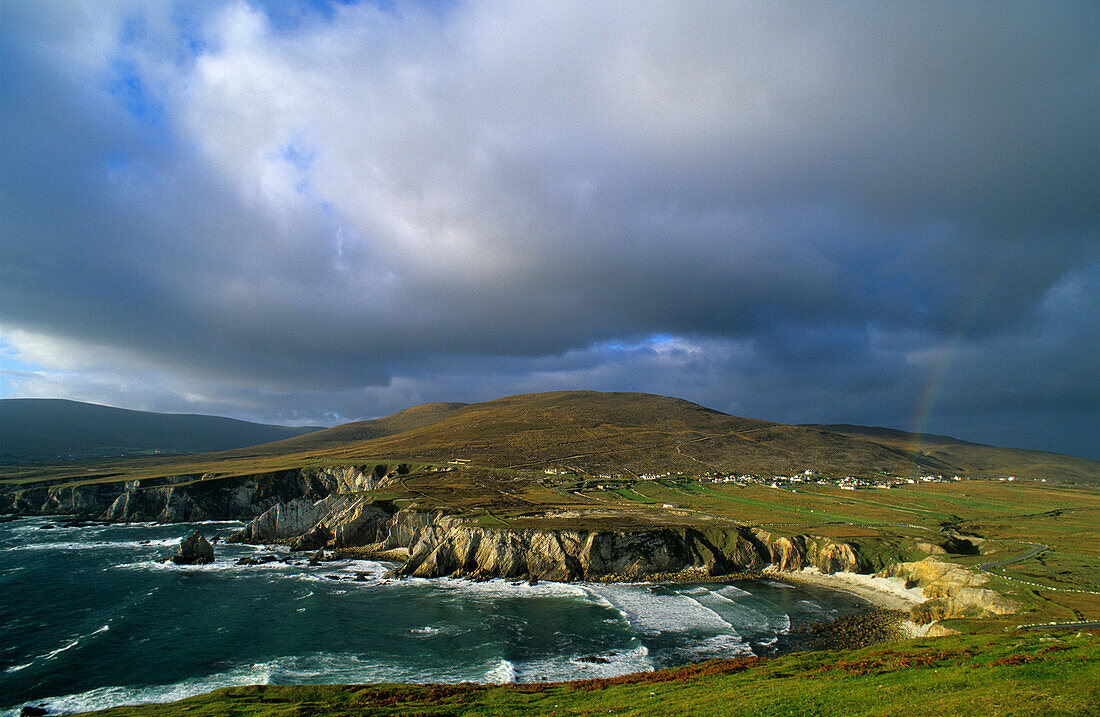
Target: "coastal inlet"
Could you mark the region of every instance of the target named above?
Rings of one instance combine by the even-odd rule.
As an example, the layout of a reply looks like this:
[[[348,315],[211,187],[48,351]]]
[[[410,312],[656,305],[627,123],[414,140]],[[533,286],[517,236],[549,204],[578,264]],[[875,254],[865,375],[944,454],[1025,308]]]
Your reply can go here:
[[[6,636],[0,648],[0,715],[17,715],[25,704],[45,705],[52,715],[140,702],[167,702],[227,685],[398,682],[528,682],[608,677],[720,657],[797,650],[802,627],[850,615],[865,605],[851,595],[764,580],[691,584],[613,584],[405,578],[386,578],[394,565],[365,559],[310,563],[310,554],[222,541],[243,527],[243,522],[187,523],[71,524],[37,516],[0,523],[0,628]],[[195,529],[215,542],[216,560],[203,566],[164,562]]]

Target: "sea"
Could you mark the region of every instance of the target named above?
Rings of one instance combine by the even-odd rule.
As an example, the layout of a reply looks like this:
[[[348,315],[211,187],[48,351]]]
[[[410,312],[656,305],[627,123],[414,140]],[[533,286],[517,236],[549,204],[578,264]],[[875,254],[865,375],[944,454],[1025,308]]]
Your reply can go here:
[[[765,580],[692,584],[606,584],[387,578],[393,564],[359,559],[309,565],[305,554],[291,555],[285,548],[215,543],[216,562],[200,567],[161,562],[194,530],[223,539],[244,525],[233,521],[179,524],[70,524],[47,518],[21,518],[0,524],[0,715],[16,715],[28,703],[62,714],[129,704],[173,701],[221,687],[246,684],[528,682],[611,677],[715,658],[774,654],[799,648],[799,628],[854,612],[866,604],[847,594]],[[273,554],[281,559],[251,566],[237,562]]]

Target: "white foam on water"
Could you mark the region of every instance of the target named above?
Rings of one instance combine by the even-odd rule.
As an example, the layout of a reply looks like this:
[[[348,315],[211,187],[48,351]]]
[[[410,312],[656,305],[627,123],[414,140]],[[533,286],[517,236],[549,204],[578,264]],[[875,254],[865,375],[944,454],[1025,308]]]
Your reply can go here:
[[[133,548],[158,548],[174,546],[178,546],[181,541],[180,537],[171,539],[138,541],[107,541],[101,540],[95,541],[36,543],[28,543],[10,547],[9,550],[82,550]]]
[[[434,581],[435,586],[469,595],[488,598],[563,597],[584,597],[589,595],[584,588],[572,583],[564,583],[541,581],[534,585],[530,585],[526,581],[512,582],[502,579],[494,579],[483,582],[476,582],[460,579],[442,578]]]
[[[593,585],[588,589],[603,597],[613,608],[620,611],[633,628],[641,633],[655,634],[663,632],[685,632],[691,630],[705,630],[726,631],[732,629],[732,625],[711,609],[690,596],[682,594],[658,594],[645,586],[617,584]]]
[[[41,531],[44,533],[48,531],[69,531],[76,530],[75,526],[57,525],[50,529],[44,529],[42,526],[50,524],[50,521],[38,519],[18,525],[14,525],[8,528],[11,532],[34,532]]]
[[[96,688],[82,693],[29,700],[25,704],[45,706],[49,714],[66,714],[105,709],[118,706],[148,703],[167,703],[204,693],[221,687],[265,683],[264,675],[255,671],[238,671],[212,675],[208,677],[196,678],[173,684],[140,687],[126,686],[108,686]],[[2,713],[3,717],[17,717],[22,706],[15,706]]]
[[[758,598],[750,593],[731,586],[727,586],[710,593],[697,595],[700,601],[717,612],[733,624],[740,633],[773,631],[779,634],[788,634],[791,628],[791,620],[788,614],[779,610],[773,603],[765,598]]]
[[[604,652],[593,655],[582,655],[562,656],[541,660],[521,661],[516,668],[516,681],[521,683],[566,681],[570,680],[607,678],[642,672],[652,672],[655,668],[649,656],[649,649],[643,645],[632,649]],[[599,658],[594,661],[586,658]]]
[[[235,560],[217,560],[203,565],[180,565],[170,561],[156,560],[150,560],[131,563],[125,563],[115,566],[115,569],[130,570],[145,570],[175,572],[207,572],[230,573],[245,573],[257,571],[278,572],[284,572],[296,569],[294,566],[275,561],[253,565],[237,565]]]
[[[70,650],[76,647],[89,638],[104,632],[109,631],[110,627],[108,623],[86,635],[75,638],[66,644],[56,649],[37,657],[33,658],[30,662],[23,664],[7,668],[5,672],[10,673],[17,672],[32,666],[35,664],[49,661]]]
[[[712,592],[696,597],[699,602],[713,610],[737,631],[742,634],[753,632],[762,632],[769,629],[771,622],[766,614],[736,599],[732,599],[720,592]]]
[[[176,701],[223,687],[262,684],[300,684],[321,682],[339,684],[352,684],[378,682],[455,682],[480,679],[476,674],[459,674],[442,671],[413,671],[396,666],[362,660],[358,656],[349,654],[315,653],[307,655],[280,657],[266,662],[238,666],[223,672],[165,685],[137,686],[104,686],[81,693],[28,700],[0,712],[0,717],[17,717],[23,704],[43,705],[54,715],[105,709],[118,706],[148,703],[158,704]]]
[[[73,648],[80,644],[80,638],[73,640],[66,645],[48,653],[35,660],[35,662],[42,661],[48,661]]]
[[[303,571],[289,576],[310,583],[322,583],[348,585],[376,585],[384,579],[390,568],[381,563],[372,563],[368,561],[356,561],[357,565],[347,566],[314,566],[308,569],[297,566],[291,566]],[[358,572],[363,574],[364,580],[357,580]]]
[[[368,577],[383,577],[393,568],[392,564],[368,560],[351,560],[334,572],[345,572],[350,574],[354,577],[358,573],[363,573]]]
[[[749,655],[753,654],[752,648],[737,633],[724,633],[707,638],[685,650],[696,658],[707,659],[728,658],[740,655]]]
[[[432,636],[441,633],[442,629],[431,625],[418,628],[414,628],[409,631],[411,635],[422,637]]]
[[[514,665],[508,660],[501,658],[489,669],[485,672],[485,681],[494,684],[508,684],[516,682],[516,670]]]
[[[723,596],[729,599],[736,599],[742,597],[751,596],[752,593],[731,585],[727,585],[715,591],[715,593]]]

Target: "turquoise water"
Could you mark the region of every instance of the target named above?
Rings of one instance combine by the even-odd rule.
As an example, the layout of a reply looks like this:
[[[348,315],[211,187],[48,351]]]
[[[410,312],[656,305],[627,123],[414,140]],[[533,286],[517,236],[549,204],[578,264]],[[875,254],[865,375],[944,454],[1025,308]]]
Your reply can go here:
[[[797,647],[792,627],[855,610],[859,601],[844,595],[762,581],[689,585],[628,585],[485,582],[384,578],[391,565],[372,561],[346,561],[311,567],[298,555],[295,564],[236,565],[237,559],[272,552],[269,548],[217,544],[214,565],[178,566],[157,561],[176,550],[181,537],[198,528],[208,537],[229,535],[240,523],[91,525],[74,527],[34,517],[0,525],[0,714],[17,714],[23,704],[44,704],[57,714],[138,702],[169,701],[228,685],[255,684],[402,682],[520,682],[607,677],[737,654],[768,654]]]

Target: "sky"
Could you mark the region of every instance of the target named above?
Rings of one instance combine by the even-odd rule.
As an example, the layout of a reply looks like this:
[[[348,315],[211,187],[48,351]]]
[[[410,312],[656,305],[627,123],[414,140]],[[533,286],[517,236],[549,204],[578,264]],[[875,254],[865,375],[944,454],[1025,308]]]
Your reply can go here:
[[[378,416],[430,401],[479,401],[518,393],[566,389],[631,390],[681,397],[731,414],[791,423],[859,423],[1100,458],[1100,3],[669,3],[479,0],[469,2],[237,0],[193,2],[4,0],[0,34],[0,396],[69,398],[144,410],[208,413],[273,423],[327,425]]]

